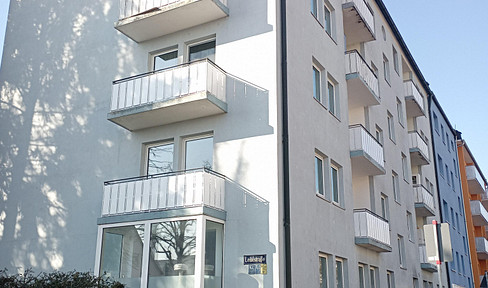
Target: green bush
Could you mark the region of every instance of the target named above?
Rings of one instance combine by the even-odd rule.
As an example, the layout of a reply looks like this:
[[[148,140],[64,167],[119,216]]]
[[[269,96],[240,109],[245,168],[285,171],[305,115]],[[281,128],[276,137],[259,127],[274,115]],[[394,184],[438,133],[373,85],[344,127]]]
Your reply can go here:
[[[97,277],[88,272],[78,272],[74,271],[64,272],[56,271],[49,273],[42,272],[37,275],[34,274],[32,269],[28,269],[22,274],[9,275],[6,268],[2,270],[0,270],[0,288],[43,288],[47,287],[52,288],[70,288],[68,287],[77,288],[123,288],[124,285],[116,281],[104,276]]]

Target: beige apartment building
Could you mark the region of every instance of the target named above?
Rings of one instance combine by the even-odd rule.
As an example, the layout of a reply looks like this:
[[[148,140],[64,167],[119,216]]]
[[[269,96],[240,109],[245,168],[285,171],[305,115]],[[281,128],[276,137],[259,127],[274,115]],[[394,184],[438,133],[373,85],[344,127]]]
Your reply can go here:
[[[0,265],[14,271],[29,267],[35,270],[70,269],[104,272],[131,287],[337,287],[437,287],[448,287],[446,272],[426,261],[423,225],[440,219],[427,104],[429,87],[381,0],[310,0],[306,1],[248,0],[151,0],[41,1],[11,1],[0,81],[2,124],[0,128],[1,152]]]

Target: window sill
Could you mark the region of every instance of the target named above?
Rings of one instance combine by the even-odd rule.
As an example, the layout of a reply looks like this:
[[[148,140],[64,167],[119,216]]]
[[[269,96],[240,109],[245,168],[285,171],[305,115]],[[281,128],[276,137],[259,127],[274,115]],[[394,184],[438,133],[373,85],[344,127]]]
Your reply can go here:
[[[316,197],[317,197],[322,200],[330,203],[331,201],[328,199],[327,199],[325,195],[317,194],[316,192]]]
[[[340,117],[336,115],[329,110],[330,115],[334,117],[337,121],[341,122],[340,118],[338,118]]]
[[[331,201],[332,204],[342,210],[345,211],[345,208],[340,205],[341,204],[334,201]]]

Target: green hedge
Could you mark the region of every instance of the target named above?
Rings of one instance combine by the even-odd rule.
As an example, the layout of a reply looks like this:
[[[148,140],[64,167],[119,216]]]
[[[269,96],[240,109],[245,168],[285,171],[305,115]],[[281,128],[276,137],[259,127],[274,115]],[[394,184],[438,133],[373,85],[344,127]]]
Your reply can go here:
[[[43,288],[47,287],[52,288],[112,288],[123,288],[124,285],[116,281],[104,276],[97,277],[88,272],[78,272],[74,271],[64,272],[56,271],[49,273],[43,272],[35,275],[31,269],[26,270],[23,274],[17,274],[9,275],[7,269],[0,270],[0,287],[5,288]]]

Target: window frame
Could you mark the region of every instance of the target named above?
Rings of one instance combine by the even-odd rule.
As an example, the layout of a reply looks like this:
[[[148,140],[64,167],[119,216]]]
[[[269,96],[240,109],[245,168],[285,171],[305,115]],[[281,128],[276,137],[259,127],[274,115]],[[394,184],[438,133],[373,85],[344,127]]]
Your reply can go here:
[[[400,203],[401,199],[400,192],[400,186],[399,175],[394,171],[392,171],[392,188],[394,196],[395,201],[398,203]]]
[[[328,73],[327,76],[327,107],[330,113],[336,117],[336,118],[340,119],[340,102],[339,92],[340,94],[338,82]],[[330,91],[332,86],[332,96]]]
[[[143,163],[142,172],[141,174],[146,176],[151,175],[155,175],[163,173],[173,172],[179,169],[175,168],[175,164],[177,164],[175,157],[176,153],[175,154],[175,149],[176,145],[174,139],[169,139],[167,140],[157,141],[143,144],[144,155],[144,159]],[[173,153],[172,161],[171,166],[171,171],[167,171],[163,172],[149,174],[149,152],[150,154],[149,149],[161,146],[166,146],[168,145],[172,145]]]
[[[316,152],[315,155],[314,159],[315,183],[315,189],[316,195],[325,199],[327,194],[326,190],[326,185],[327,181],[325,172],[326,170],[326,164],[327,158],[324,156]],[[317,161],[321,161],[320,162],[321,175],[318,174],[317,168]],[[317,187],[317,186],[321,181],[322,187]],[[321,188],[322,192],[321,194],[320,191],[317,191],[317,188]]]
[[[320,103],[322,103],[322,78],[322,69],[319,68],[318,65],[312,64],[312,76],[313,83],[312,88],[313,86],[313,91],[312,95],[314,99]]]
[[[157,51],[150,53],[150,71],[157,71],[170,68],[171,67],[177,66],[179,63],[178,47],[172,47],[174,48],[170,48],[162,50]],[[176,52],[176,62],[174,65],[170,65],[165,67],[156,69],[155,64],[156,66],[156,58],[160,56],[172,53],[173,53]]]
[[[181,156],[180,154],[181,159],[180,166],[181,170],[189,170],[187,166],[187,154],[188,150],[187,143],[192,141],[201,140],[209,138],[212,138],[212,161],[211,165],[210,170],[213,170],[214,164],[214,157],[215,147],[214,137],[213,133],[204,133],[206,134],[201,134],[190,136],[183,137],[181,143]],[[190,169],[209,168],[204,166],[202,167],[190,168]]]
[[[387,116],[388,132],[390,140],[394,143],[396,143],[395,127],[395,123],[393,115],[388,111],[387,112]]]
[[[345,282],[346,276],[345,278],[346,272],[346,268],[347,268],[345,259],[339,257],[335,257],[335,288],[343,288],[347,287]],[[338,263],[340,263],[341,271],[340,275],[339,276],[338,267],[339,267]],[[339,278],[341,281],[341,285],[339,285]]]
[[[329,259],[330,255],[323,253],[319,253],[319,288],[328,288],[329,286],[329,261],[330,263]],[[323,280],[323,273],[321,273],[325,271],[325,283]],[[325,261],[325,269],[324,269],[322,261],[323,258]]]
[[[400,68],[399,61],[398,53],[394,46],[392,46],[393,61],[393,65],[395,72],[399,75]]]
[[[185,56],[186,54],[186,59],[188,63],[205,59],[209,59],[211,61],[215,63],[216,62],[217,46],[216,37],[211,37],[207,38],[189,43],[186,44],[186,51]],[[194,47],[210,43],[214,41],[214,52],[213,57],[198,58],[196,59],[191,60],[191,49]]]
[[[406,256],[405,247],[404,238],[402,235],[398,234],[397,235],[398,251],[400,268],[401,268],[405,269],[407,264],[406,261]]]
[[[391,77],[390,69],[389,65],[389,61],[387,57],[383,53],[383,66],[384,78],[388,85],[390,85]]]

